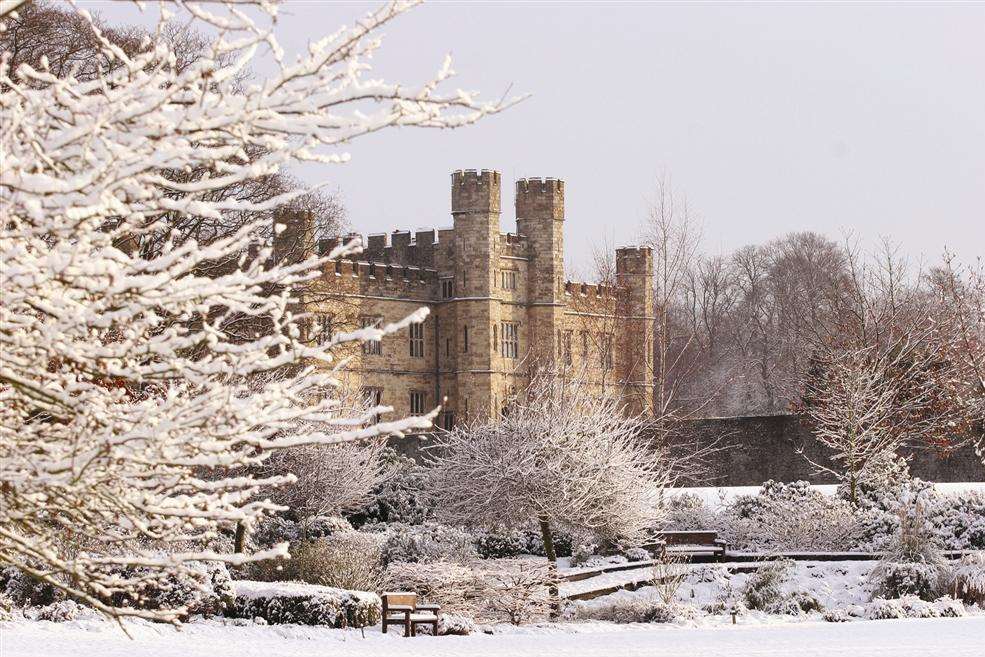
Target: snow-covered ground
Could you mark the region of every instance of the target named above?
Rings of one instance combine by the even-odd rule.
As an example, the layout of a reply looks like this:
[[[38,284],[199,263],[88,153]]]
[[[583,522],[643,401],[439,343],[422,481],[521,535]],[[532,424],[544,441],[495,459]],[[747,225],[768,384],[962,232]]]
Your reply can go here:
[[[336,656],[451,657],[573,655],[589,657],[683,656],[694,657],[884,657],[981,657],[985,652],[985,615],[951,619],[892,620],[847,623],[793,622],[787,617],[777,617],[768,625],[741,618],[734,627],[726,617],[717,618],[715,623],[694,628],[671,625],[616,625],[605,623],[569,623],[539,627],[499,628],[500,634],[459,637],[400,637],[398,633],[380,634],[378,630],[367,630],[364,639],[359,631],[296,626],[223,625],[217,622],[192,622],[179,629],[145,623],[126,623],[132,639],[111,622],[95,620],[64,623],[22,622],[0,624],[0,653],[5,657],[75,657],[82,654],[103,657],[261,657]]]
[[[667,492],[672,496],[687,493],[698,496],[707,504],[714,507],[726,504],[730,502],[740,495],[756,495],[762,486],[733,486],[731,487],[686,487],[671,489]],[[985,482],[953,482],[949,483],[934,483],[935,491],[946,494],[956,494],[974,491],[985,492]],[[826,495],[835,495],[837,485],[814,485],[812,488]]]

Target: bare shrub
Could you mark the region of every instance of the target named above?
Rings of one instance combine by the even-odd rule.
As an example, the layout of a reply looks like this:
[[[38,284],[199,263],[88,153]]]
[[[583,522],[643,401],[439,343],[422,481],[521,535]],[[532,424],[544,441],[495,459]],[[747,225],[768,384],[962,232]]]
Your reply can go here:
[[[670,605],[674,601],[678,591],[686,578],[689,570],[688,566],[689,560],[688,555],[669,553],[665,551],[655,558],[652,568],[652,584],[659,599],[666,604]]]
[[[533,565],[528,561],[512,561],[507,563],[501,563],[486,573],[486,581],[489,586],[487,602],[487,606],[493,616],[517,626],[535,620],[542,620],[548,615],[551,609],[550,589],[559,585],[554,570],[546,566]]]

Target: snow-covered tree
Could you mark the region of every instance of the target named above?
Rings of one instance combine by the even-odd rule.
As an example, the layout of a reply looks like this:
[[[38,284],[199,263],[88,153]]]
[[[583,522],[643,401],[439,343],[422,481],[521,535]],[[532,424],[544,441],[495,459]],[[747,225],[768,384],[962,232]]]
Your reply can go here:
[[[438,495],[439,514],[451,523],[492,527],[518,527],[533,521],[540,525],[546,555],[552,564],[556,562],[552,531],[558,526],[593,532],[605,538],[632,543],[644,540],[662,519],[661,494],[672,478],[670,463],[643,438],[643,418],[625,415],[615,399],[594,394],[585,384],[546,372],[535,373],[527,390],[510,404],[504,417],[491,423],[464,425],[438,438],[430,462],[433,484]]]
[[[832,346],[819,348],[808,372],[803,411],[817,440],[831,449],[833,468],[813,463],[818,469],[833,475],[848,486],[848,500],[855,506],[860,481],[876,482],[887,479],[897,470],[898,450],[911,438],[939,433],[950,425],[948,409],[939,409],[935,403],[939,391],[934,377],[927,375],[937,367],[934,354],[927,351],[922,336],[910,333],[885,346]]]
[[[7,52],[0,61],[0,193],[0,285],[0,559],[108,613],[174,620],[182,611],[115,607],[109,600],[132,597],[199,560],[241,561],[285,554],[285,546],[252,556],[221,554],[203,547],[220,532],[278,509],[258,491],[291,482],[291,475],[251,476],[275,450],[307,444],[342,444],[429,426],[430,415],[374,424],[379,408],[351,417],[335,395],[312,396],[310,390],[336,387],[339,376],[332,348],[348,340],[377,339],[423,317],[423,310],[396,324],[338,335],[320,346],[305,341],[293,288],[317,275],[318,260],[274,265],[265,223],[250,222],[205,243],[176,233],[174,219],[218,221],[227,213],[268,212],[289,204],[301,192],[288,190],[257,200],[214,192],[278,173],[295,163],[337,164],[349,158],[343,149],[351,140],[395,126],[452,127],[468,125],[504,105],[480,103],[467,91],[439,91],[452,73],[449,63],[418,87],[370,78],[368,60],[380,45],[377,32],[412,4],[392,2],[289,57],[275,38],[277,2],[262,0],[245,9],[238,3],[161,3],[162,22],[131,51],[117,45],[80,9],[76,14],[90,29],[105,64],[53,72],[46,57],[11,70]],[[174,12],[210,34],[197,57],[181,65],[165,33]],[[258,57],[274,72],[263,79],[244,76]],[[302,435],[289,431],[300,423],[314,423],[319,429]],[[268,375],[292,367],[295,376]]]

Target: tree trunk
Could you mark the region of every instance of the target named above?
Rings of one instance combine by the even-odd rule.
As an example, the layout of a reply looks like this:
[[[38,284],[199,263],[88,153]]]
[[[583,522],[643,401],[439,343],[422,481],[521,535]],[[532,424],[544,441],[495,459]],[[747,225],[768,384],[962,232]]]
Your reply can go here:
[[[556,620],[560,615],[560,603],[559,592],[557,582],[557,556],[555,551],[552,530],[548,519],[542,517],[539,522],[541,530],[545,553],[548,559],[550,573],[552,580],[549,586],[549,593],[551,601],[551,619]]]
[[[246,536],[246,524],[242,521],[237,521],[235,532],[234,545],[234,552],[238,554],[244,552]]]

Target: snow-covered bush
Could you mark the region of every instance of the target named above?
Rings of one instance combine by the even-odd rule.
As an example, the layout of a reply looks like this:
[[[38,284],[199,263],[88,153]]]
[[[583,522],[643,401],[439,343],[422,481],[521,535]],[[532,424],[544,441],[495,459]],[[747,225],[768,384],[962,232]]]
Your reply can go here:
[[[331,516],[319,515],[307,519],[300,524],[304,537],[308,539],[315,539],[338,535],[351,533],[354,529],[347,519],[339,516]]]
[[[438,561],[422,563],[394,562],[388,565],[384,575],[384,590],[401,591],[411,591],[417,593],[421,601],[439,604],[443,612],[477,618],[483,615],[489,588],[483,572],[459,563]]]
[[[371,626],[380,622],[382,611],[382,600],[374,593],[355,591],[291,582],[258,582],[241,580],[234,583],[235,596],[228,615],[238,618],[263,618],[269,624],[327,625],[334,628]]]
[[[384,563],[407,562],[414,563],[419,562],[428,563],[436,561],[445,561],[461,563],[468,563],[476,559],[478,555],[474,547],[472,535],[458,528],[431,522],[426,522],[419,525],[409,525],[398,523],[385,526],[377,525],[365,529],[383,529],[383,540],[382,555]]]
[[[870,579],[876,587],[876,595],[886,598],[899,598],[913,594],[925,600],[933,600],[943,590],[949,565],[925,516],[921,499],[917,498],[913,502],[903,501],[898,511],[899,529],[887,544],[884,556],[870,574]]]
[[[924,600],[916,596],[911,595],[893,599],[876,598],[865,606],[864,616],[871,620],[913,618],[960,617],[966,615],[966,611],[960,601],[948,597],[944,597],[931,601]]]
[[[44,606],[64,600],[66,596],[62,590],[47,582],[41,581],[26,574],[16,567],[10,566],[0,569],[0,592],[9,598],[14,606],[22,607],[37,606]]]
[[[933,600],[940,590],[942,572],[939,566],[923,563],[903,563],[887,562],[879,566],[876,583],[879,596],[886,598],[900,598],[911,595],[927,600]]]
[[[429,484],[427,470],[412,459],[399,454],[391,449],[384,451],[383,460],[391,472],[390,476],[380,485],[373,490],[370,503],[363,509],[349,516],[350,521],[355,528],[376,523],[398,523],[417,525],[433,519],[436,500],[433,489]]]
[[[651,554],[647,549],[640,547],[632,547],[625,550],[623,554],[628,562],[639,562],[648,560],[652,558]]]
[[[985,493],[977,490],[963,493],[942,495],[938,494],[928,503],[926,512],[927,518],[939,543],[944,549],[957,550],[985,550]]]
[[[593,542],[582,542],[573,548],[570,562],[572,566],[587,566],[599,556],[599,546]]]
[[[54,603],[39,608],[30,615],[34,620],[55,622],[55,623],[71,621],[86,615],[87,611],[90,615],[94,612],[69,599]]]
[[[220,562],[188,562],[184,570],[171,573],[165,578],[147,576],[144,580],[141,575],[151,573],[150,569],[140,566],[130,566],[118,567],[115,571],[123,581],[135,581],[135,585],[113,593],[104,600],[114,608],[126,607],[153,611],[166,610],[174,612],[181,620],[191,615],[220,615],[232,600],[232,580],[225,564]]]
[[[771,551],[798,550],[828,551],[847,550],[853,542],[858,527],[851,508],[845,501],[823,494],[811,488],[807,481],[788,483],[771,481],[765,482],[757,495],[737,497],[721,514],[718,527],[729,544],[735,548]]]
[[[667,510],[667,516],[665,526],[666,530],[676,530],[680,531],[718,529],[719,525],[719,518],[715,511],[705,503],[701,497],[691,493],[685,493],[670,497],[666,504]]]
[[[4,592],[0,590],[0,622],[9,621],[13,619],[13,610],[16,605],[15,604],[11,597]]]
[[[784,596],[781,586],[789,579],[794,566],[793,561],[786,559],[780,559],[772,561],[757,569],[755,573],[751,575],[743,590],[743,596],[746,606],[752,610],[768,611],[770,607],[779,603]]]
[[[550,588],[559,584],[554,570],[544,565],[531,564],[529,561],[503,560],[485,568],[485,577],[488,589],[486,604],[490,614],[494,619],[519,625],[533,621],[546,619],[551,607]]]
[[[464,636],[472,634],[476,632],[478,628],[474,620],[465,616],[454,614],[441,613],[439,616],[438,631],[438,636]]]
[[[851,621],[853,617],[844,609],[838,609],[828,610],[823,613],[822,617],[825,622],[838,623]]]
[[[291,558],[284,565],[284,579],[295,580],[336,588],[363,591],[377,591],[382,578],[381,541],[379,535],[353,531],[349,531],[309,541],[304,541],[291,546],[290,550]]]
[[[985,551],[979,551],[964,555],[958,563],[954,566],[949,587],[954,597],[959,598],[970,604],[977,604],[981,607],[985,607]]]
[[[505,530],[489,530],[481,528],[472,529],[475,546],[480,558],[487,559],[509,558],[526,555],[546,556],[541,531],[537,528],[525,527],[521,529]],[[555,552],[558,557],[570,557],[573,552],[573,538],[570,532],[560,528],[554,531],[553,535]]]
[[[571,615],[575,620],[598,620],[619,623],[668,623],[676,621],[692,620],[698,616],[698,610],[690,605],[665,602],[655,595],[616,595],[606,602],[592,601],[576,604]]]

